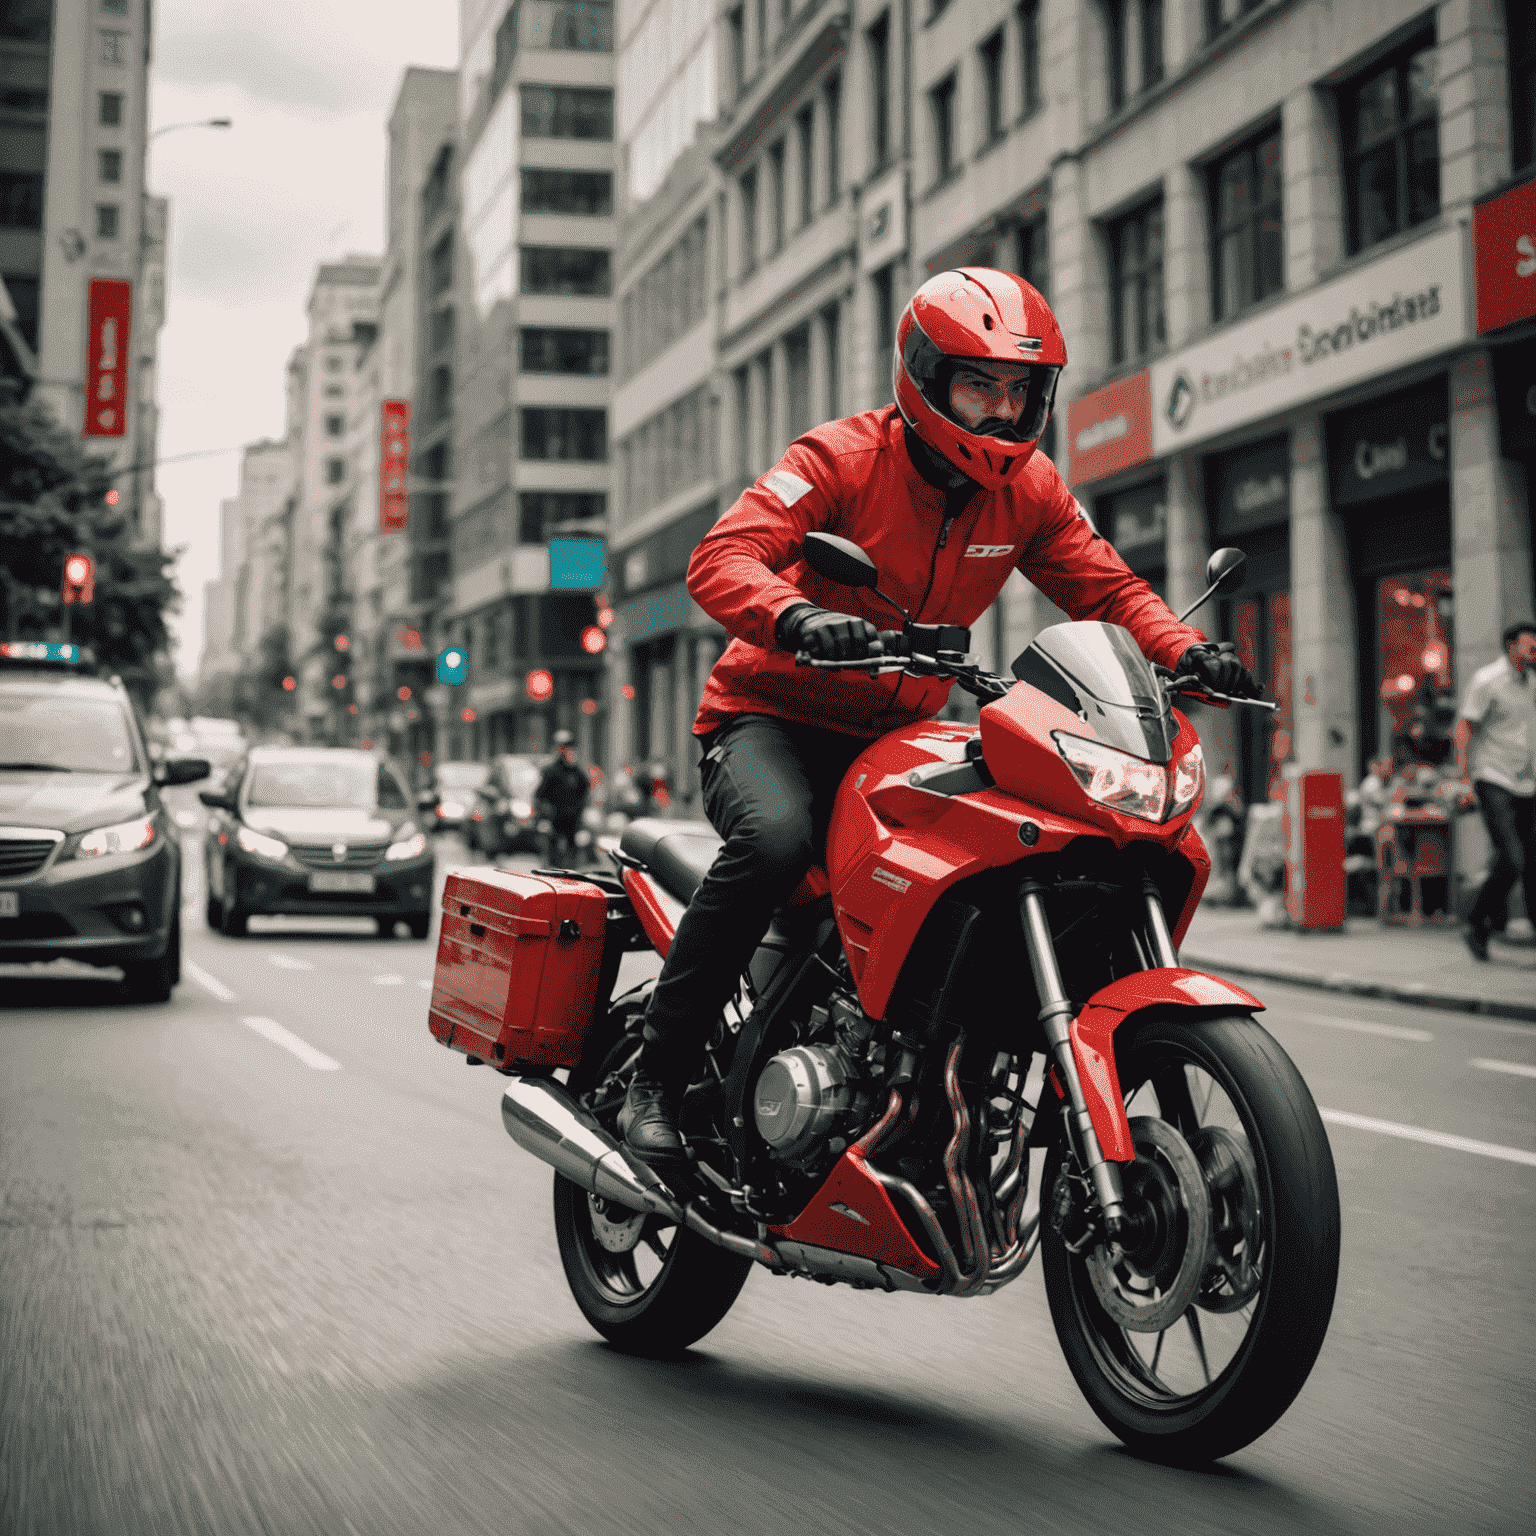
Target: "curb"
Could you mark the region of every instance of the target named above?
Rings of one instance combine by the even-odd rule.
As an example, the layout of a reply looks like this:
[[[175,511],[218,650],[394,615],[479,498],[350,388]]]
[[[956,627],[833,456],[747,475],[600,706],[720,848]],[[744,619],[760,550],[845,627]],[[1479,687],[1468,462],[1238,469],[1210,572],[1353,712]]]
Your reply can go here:
[[[1322,973],[1237,963],[1181,951],[1181,963],[1218,974],[1266,980],[1282,984],[1448,1011],[1482,1015],[1536,1024],[1536,1005],[1431,991],[1421,986],[1370,981],[1340,972]]]

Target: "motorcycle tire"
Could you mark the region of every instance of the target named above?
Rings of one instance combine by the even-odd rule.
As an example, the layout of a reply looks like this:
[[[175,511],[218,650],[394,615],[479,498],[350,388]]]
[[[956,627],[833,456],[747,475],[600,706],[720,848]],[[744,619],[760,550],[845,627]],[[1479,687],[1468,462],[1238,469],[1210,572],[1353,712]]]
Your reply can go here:
[[[645,1358],[676,1356],[716,1327],[733,1305],[755,1264],[665,1220],[612,1207],[601,1211],[586,1190],[556,1174],[553,1199],[557,1243],[572,1295],[587,1322],[616,1348]],[[603,1039],[592,1044],[567,1085],[595,1112],[610,1134],[617,1136],[616,1116],[639,1050],[640,1013],[610,1015]],[[601,1090],[602,1103],[593,1105],[594,1090]]]
[[[1171,1465],[1199,1465],[1238,1451],[1267,1431],[1295,1400],[1315,1363],[1328,1328],[1337,1281],[1341,1227],[1336,1173],[1326,1132],[1304,1080],[1276,1041],[1249,1015],[1193,1019],[1170,1014],[1141,1020],[1116,1047],[1120,1081],[1130,1117],[1153,1114],[1172,1123],[1196,1158],[1210,1201],[1209,1248],[1193,1300],[1154,1337],[1155,1322],[1128,1329],[1106,1310],[1105,1284],[1158,1284],[1100,1259],[1091,1267],[1092,1248],[1075,1256],[1049,1221],[1042,1242],[1042,1265],[1053,1322],[1072,1374],[1098,1418],[1136,1454]],[[1047,1157],[1042,1190],[1052,1191],[1066,1155],[1064,1137],[1058,1135]],[[1176,1193],[1176,1181],[1143,1172],[1142,1187]],[[1176,1214],[1171,1230],[1206,1229]],[[1108,1300],[1126,1313],[1120,1290]],[[1129,1190],[1135,1166],[1122,1165]],[[1151,1084],[1157,1108],[1143,1090]]]

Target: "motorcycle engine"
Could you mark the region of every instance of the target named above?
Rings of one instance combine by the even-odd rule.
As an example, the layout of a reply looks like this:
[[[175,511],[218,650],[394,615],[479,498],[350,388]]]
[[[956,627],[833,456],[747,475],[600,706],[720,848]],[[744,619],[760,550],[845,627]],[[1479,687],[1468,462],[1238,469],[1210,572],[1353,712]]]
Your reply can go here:
[[[838,1026],[836,1043],[798,1045],[777,1054],[766,1063],[755,1085],[753,1100],[756,1127],[776,1159],[802,1171],[811,1172],[840,1153],[867,1120],[872,1099],[871,1085],[860,1061],[866,1031],[837,1016],[855,1011],[834,1003],[833,1013]],[[825,1021],[825,1010],[815,1010]]]

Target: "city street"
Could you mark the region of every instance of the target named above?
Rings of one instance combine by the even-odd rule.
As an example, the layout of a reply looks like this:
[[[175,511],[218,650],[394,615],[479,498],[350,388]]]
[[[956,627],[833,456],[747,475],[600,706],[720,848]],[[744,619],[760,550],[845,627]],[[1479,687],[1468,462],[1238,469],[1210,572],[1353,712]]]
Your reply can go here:
[[[1269,1022],[1328,1111],[1344,1206],[1344,1269],[1330,1337],[1302,1398],[1268,1436],[1212,1471],[1175,1473],[1121,1452],[1082,1401],[1058,1350],[1037,1272],[995,1298],[969,1303],[866,1294],[755,1273],[730,1317],[681,1362],[652,1364],[615,1354],[588,1330],[568,1295],[552,1238],[548,1172],[509,1143],[497,1112],[501,1079],[434,1044],[424,1024],[432,945],[270,925],[241,941],[208,934],[189,858],[185,980],[168,1007],[125,1007],[109,981],[5,978],[0,1027],[0,1527],[7,1532],[849,1532],[1029,1531],[1484,1532],[1529,1530],[1536,1395],[1530,1383],[1536,1260],[1536,1033],[1526,1026],[1270,987]],[[1416,1141],[1390,1127],[1445,1133]]]

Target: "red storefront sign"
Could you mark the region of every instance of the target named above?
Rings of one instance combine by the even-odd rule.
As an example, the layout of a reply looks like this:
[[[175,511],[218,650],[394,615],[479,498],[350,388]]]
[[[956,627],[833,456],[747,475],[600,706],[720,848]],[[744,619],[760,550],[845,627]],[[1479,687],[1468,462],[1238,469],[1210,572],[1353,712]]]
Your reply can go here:
[[[386,532],[403,532],[409,528],[408,474],[408,402],[401,400],[386,400],[381,403],[380,436],[380,530]]]
[[[1079,486],[1144,462],[1152,457],[1152,433],[1150,373],[1145,367],[1087,396],[1068,403],[1069,483]]]
[[[93,279],[89,284],[87,350],[83,435],[90,437],[121,437],[125,435],[129,337],[131,316],[131,282],[124,280]]]
[[[1536,179],[1474,209],[1474,233],[1476,284],[1476,327],[1479,335],[1536,314]]]

